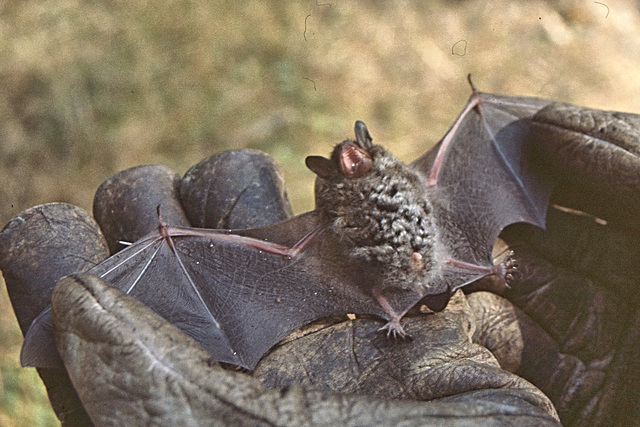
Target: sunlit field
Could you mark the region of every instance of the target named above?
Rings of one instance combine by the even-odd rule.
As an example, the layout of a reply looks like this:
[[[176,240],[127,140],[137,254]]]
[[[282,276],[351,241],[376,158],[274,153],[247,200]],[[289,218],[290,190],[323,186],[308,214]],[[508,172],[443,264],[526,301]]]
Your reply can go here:
[[[551,98],[598,108],[640,112],[640,12],[632,1],[564,1],[560,7],[554,1],[374,1],[316,0],[289,2],[263,1],[248,2],[183,0],[147,2],[111,1],[23,1],[0,4],[0,223],[4,223],[29,206],[52,201],[70,202],[90,211],[94,191],[103,180],[120,169],[142,164],[165,164],[184,174],[190,165],[217,151],[235,148],[257,148],[274,156],[284,167],[289,197],[297,214],[313,208],[313,174],[303,166],[307,154],[328,154],[334,144],[352,136],[355,119],[365,121],[375,141],[389,146],[402,160],[411,161],[437,141],[453,121],[471,92],[465,76],[470,73],[481,91]],[[18,359],[21,337],[3,284],[0,296],[0,426],[55,425],[56,421],[35,370],[19,368]]]

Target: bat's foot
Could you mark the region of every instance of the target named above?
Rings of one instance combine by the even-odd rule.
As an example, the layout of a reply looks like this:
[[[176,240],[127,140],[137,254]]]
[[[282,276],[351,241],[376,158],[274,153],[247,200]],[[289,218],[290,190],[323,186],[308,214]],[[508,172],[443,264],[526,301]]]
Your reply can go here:
[[[377,331],[386,331],[387,337],[409,339],[412,337],[406,333],[400,323],[400,319],[403,317],[407,310],[401,313],[397,313],[392,307],[387,299],[378,288],[374,288],[373,291],[375,297],[381,306],[390,317],[390,321]]]
[[[502,279],[507,288],[511,287],[510,285],[517,281],[520,276],[520,272],[518,268],[518,264],[515,257],[515,253],[511,250],[504,261],[500,265],[500,273],[499,275]]]
[[[489,266],[478,265],[454,259],[447,259],[446,262],[451,265],[468,270],[483,273],[483,275],[477,278],[492,275],[498,276],[509,289],[510,285],[520,279],[520,273],[518,270],[518,266],[513,251],[510,251],[505,260],[501,263],[497,265]]]
[[[399,319],[395,319],[390,321],[378,330],[378,332],[382,332],[386,331],[387,337],[396,339],[398,338],[405,339],[409,339],[412,337],[405,332],[404,328],[399,324]]]

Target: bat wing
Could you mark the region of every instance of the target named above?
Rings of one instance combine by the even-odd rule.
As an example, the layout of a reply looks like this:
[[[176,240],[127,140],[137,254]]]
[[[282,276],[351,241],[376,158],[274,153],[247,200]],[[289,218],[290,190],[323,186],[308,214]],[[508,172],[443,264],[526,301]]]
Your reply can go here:
[[[465,268],[466,264],[492,268],[491,252],[499,233],[508,225],[519,222],[529,223],[544,228],[547,207],[549,202],[550,189],[540,176],[532,171],[533,164],[528,158],[528,145],[532,139],[530,128],[531,116],[551,102],[543,99],[488,94],[477,92],[474,87],[474,92],[465,108],[444,137],[434,148],[411,164],[424,175],[427,186],[427,196],[433,205],[433,217],[441,233],[441,240],[449,257],[460,263],[443,263],[440,276],[452,291],[479,278],[487,275],[486,270]]]
[[[290,257],[277,253],[269,245],[285,248],[302,241],[309,231],[322,229],[321,215],[314,211],[273,225],[241,231],[242,235],[216,230],[170,227],[151,234],[106,260],[89,271],[111,283],[122,291],[135,297],[198,341],[217,360],[253,369],[262,356],[275,344],[294,330],[321,317],[350,313],[369,314],[388,319],[384,310],[376,303],[366,285],[366,270],[344,257],[340,239],[329,231],[318,233],[298,255]],[[52,348],[51,315],[47,310],[34,322],[25,339],[21,360],[25,366],[43,366],[47,339]],[[414,294],[405,297],[416,299]],[[362,283],[362,287],[352,284]]]

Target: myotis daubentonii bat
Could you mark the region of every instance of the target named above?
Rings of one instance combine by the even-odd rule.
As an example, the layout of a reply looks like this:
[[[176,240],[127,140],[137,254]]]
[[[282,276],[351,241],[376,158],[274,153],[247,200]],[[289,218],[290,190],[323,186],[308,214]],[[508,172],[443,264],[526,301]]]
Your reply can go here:
[[[469,102],[442,140],[431,150],[407,166],[382,147],[374,144],[365,124],[359,121],[355,125],[356,139],[341,142],[328,158],[309,156],[305,164],[318,175],[315,210],[272,225],[243,230],[216,230],[174,226],[161,222],[156,230],[88,271],[143,302],[198,341],[216,360],[252,369],[265,353],[289,333],[319,318],[350,313],[373,315],[388,321],[382,328],[389,335],[405,336],[400,320],[406,312],[420,302],[436,312],[443,309],[454,291],[484,276],[496,275],[507,281],[512,264],[493,265],[490,252],[500,232],[509,224],[523,222],[544,227],[549,195],[548,188],[529,170],[531,162],[525,160],[531,116],[551,101],[480,93],[474,89]],[[52,337],[50,310],[45,310],[33,323],[26,335],[20,361],[26,366],[52,367],[57,365]]]

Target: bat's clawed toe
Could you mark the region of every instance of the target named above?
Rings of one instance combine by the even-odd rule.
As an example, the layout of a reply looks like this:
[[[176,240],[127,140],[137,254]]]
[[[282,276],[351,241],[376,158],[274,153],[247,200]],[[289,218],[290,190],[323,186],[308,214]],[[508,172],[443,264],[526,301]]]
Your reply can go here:
[[[378,330],[378,332],[382,332],[386,331],[387,338],[402,339],[410,339],[412,338],[409,334],[405,332],[404,328],[399,324],[399,319],[395,319],[390,321]]]
[[[507,288],[510,288],[512,284],[518,280],[520,276],[520,272],[518,268],[518,263],[515,257],[515,253],[511,250],[504,261],[499,265],[499,272],[498,276],[502,279]]]
[[[377,301],[389,316],[390,320],[382,327],[377,332],[386,331],[387,337],[397,339],[397,338],[406,339],[411,339],[410,335],[406,333],[400,323],[400,319],[405,315],[406,310],[401,313],[397,313],[386,298],[378,288],[374,288],[374,295]]]

